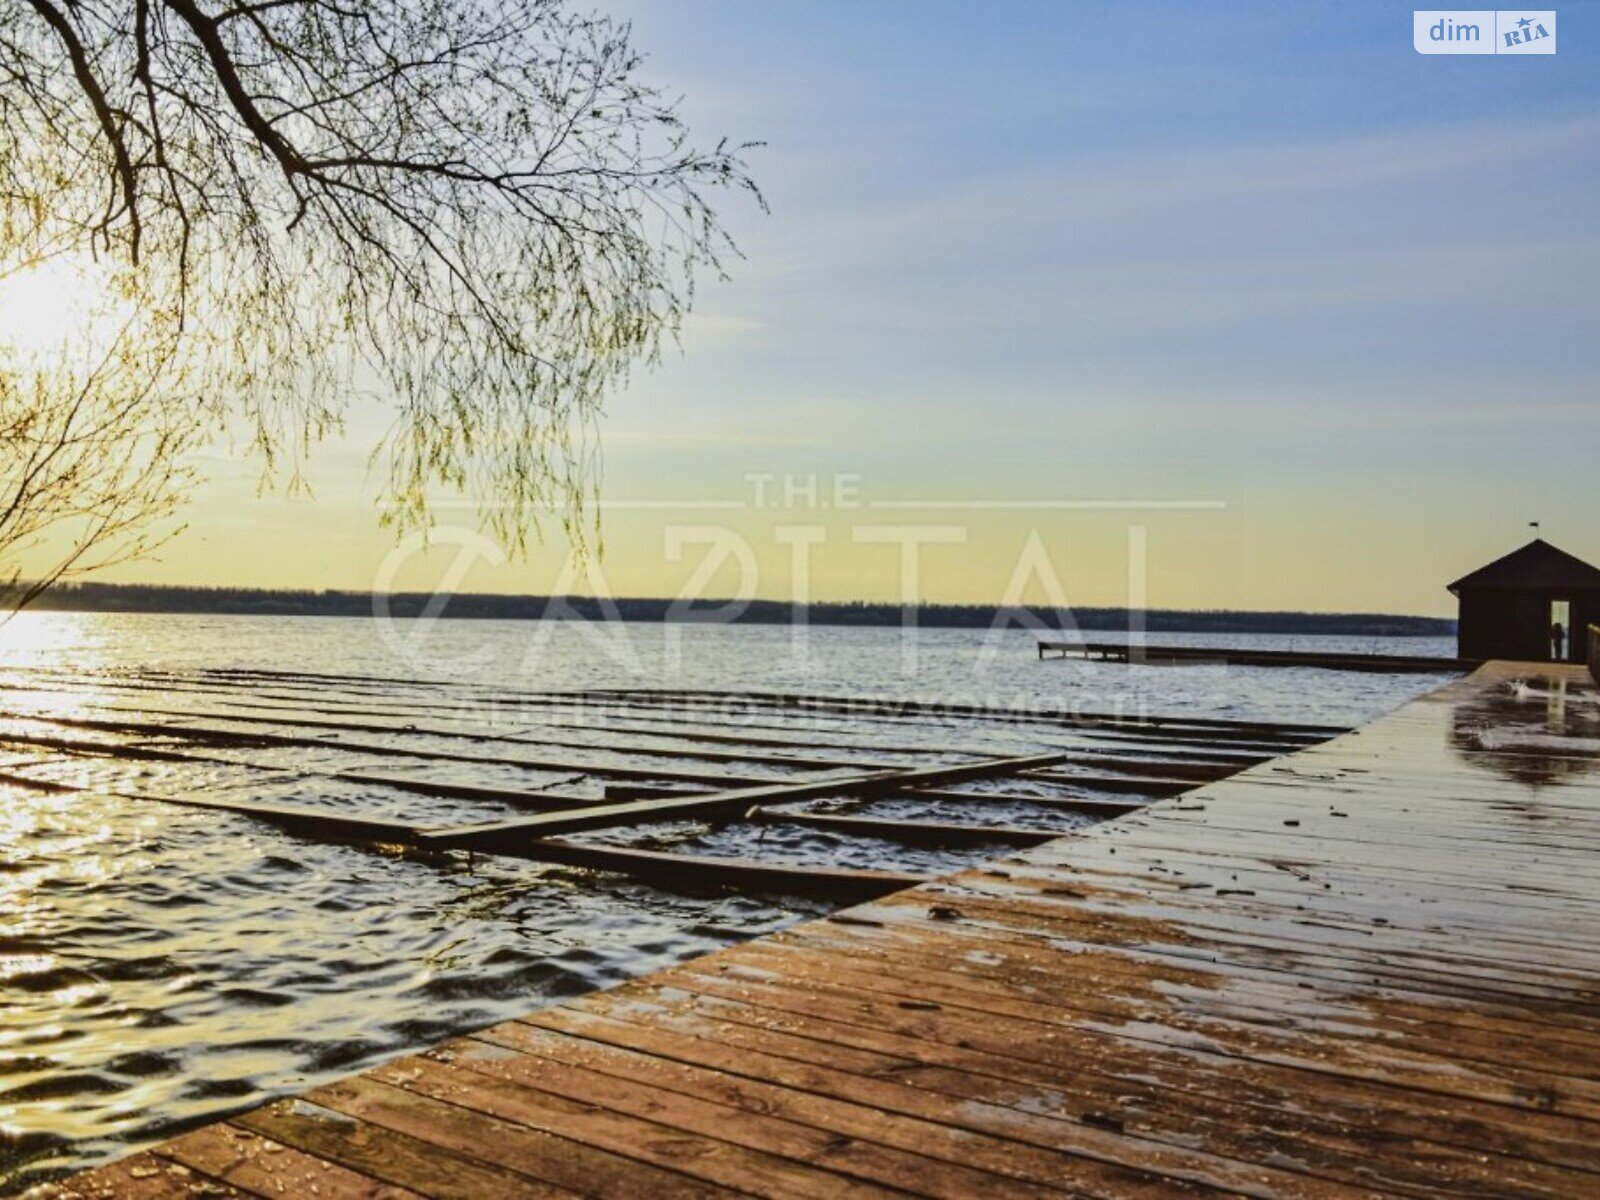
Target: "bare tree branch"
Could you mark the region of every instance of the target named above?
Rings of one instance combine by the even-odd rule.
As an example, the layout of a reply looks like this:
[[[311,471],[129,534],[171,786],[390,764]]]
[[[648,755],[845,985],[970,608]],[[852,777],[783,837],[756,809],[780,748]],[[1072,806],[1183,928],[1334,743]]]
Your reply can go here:
[[[136,262],[138,257],[140,234],[137,191],[134,170],[119,122],[95,73],[83,44],[65,15],[46,0],[28,0],[29,4],[50,26],[59,38],[66,52],[78,83],[90,105],[113,156],[114,167],[122,193],[122,209],[107,208],[106,223],[123,216],[128,221],[130,232],[129,244],[131,258]]]
[[[302,456],[357,403],[388,406],[392,433],[373,453],[387,468],[385,520],[403,528],[426,527],[441,492],[470,495],[489,530],[517,549],[551,517],[581,542],[590,534],[595,427],[604,397],[675,334],[694,299],[694,279],[737,253],[712,203],[731,188],[754,192],[738,145],[693,146],[672,102],[645,83],[628,27],[548,0],[0,0],[0,277],[52,255],[91,252],[113,270],[117,297],[146,316],[134,330],[161,343],[144,365],[160,369],[145,407],[158,415],[173,398],[214,428],[243,419],[266,472],[296,478]],[[151,448],[189,445],[176,421]],[[21,445],[4,444],[17,462],[29,461]]]

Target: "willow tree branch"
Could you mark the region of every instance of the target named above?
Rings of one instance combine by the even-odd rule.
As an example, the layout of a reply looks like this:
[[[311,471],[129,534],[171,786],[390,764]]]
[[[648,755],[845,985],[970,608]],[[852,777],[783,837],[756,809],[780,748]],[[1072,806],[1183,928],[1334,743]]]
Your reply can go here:
[[[138,202],[138,189],[132,159],[122,133],[122,128],[90,61],[85,47],[68,17],[47,0],[25,0],[55,32],[67,53],[76,80],[94,110],[97,121],[113,155],[115,171],[121,185],[123,208],[130,222],[133,259],[138,260],[141,229]],[[107,224],[117,216],[113,201],[106,214]]]

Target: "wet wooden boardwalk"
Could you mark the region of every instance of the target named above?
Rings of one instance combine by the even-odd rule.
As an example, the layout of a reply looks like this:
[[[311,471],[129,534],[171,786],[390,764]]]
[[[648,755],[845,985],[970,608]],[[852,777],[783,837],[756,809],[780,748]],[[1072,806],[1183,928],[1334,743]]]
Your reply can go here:
[[[1356,732],[1011,858],[551,1008],[201,1130],[39,1193],[52,1196],[655,1196],[731,1192],[810,1197],[905,1192],[929,1196],[1408,1195],[1600,1195],[1600,701],[1584,673],[1493,664]]]

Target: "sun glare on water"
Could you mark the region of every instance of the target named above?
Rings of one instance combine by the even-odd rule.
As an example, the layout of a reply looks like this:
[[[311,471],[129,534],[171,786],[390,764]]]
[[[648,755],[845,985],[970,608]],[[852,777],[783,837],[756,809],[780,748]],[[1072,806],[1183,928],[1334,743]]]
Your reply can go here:
[[[19,709],[45,716],[77,716],[104,700],[93,682],[96,672],[107,664],[107,644],[113,635],[99,614],[29,611],[0,614],[0,688],[8,706],[0,711],[0,717],[13,716]],[[63,675],[73,676],[69,686],[60,682]]]

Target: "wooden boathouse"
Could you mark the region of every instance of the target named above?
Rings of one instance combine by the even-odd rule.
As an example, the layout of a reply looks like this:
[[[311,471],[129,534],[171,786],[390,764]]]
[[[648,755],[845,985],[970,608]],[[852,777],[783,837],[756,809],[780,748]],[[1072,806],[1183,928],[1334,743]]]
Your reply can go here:
[[[1458,653],[1463,658],[1489,659],[1586,661],[1588,627],[1600,623],[1600,569],[1538,538],[1514,551],[1451,583],[1448,589],[1459,598]],[[1561,629],[1560,654],[1555,653],[1554,628]]]
[[[1351,733],[1303,746],[1079,832],[601,992],[588,994],[237,1116],[36,1192],[37,1198],[678,1196],[739,1193],[772,1196],[1588,1196],[1600,1189],[1600,692],[1579,666],[1495,662]],[[505,826],[477,838],[510,844]]]

